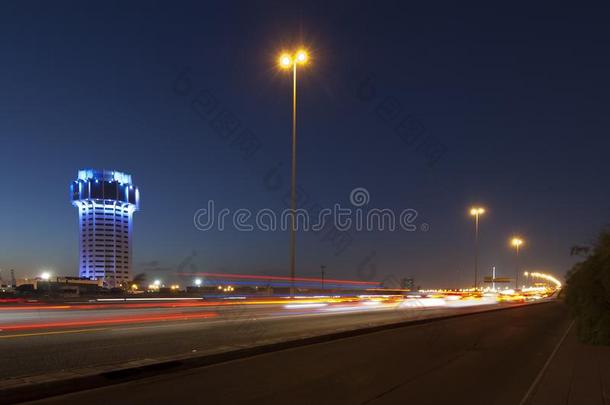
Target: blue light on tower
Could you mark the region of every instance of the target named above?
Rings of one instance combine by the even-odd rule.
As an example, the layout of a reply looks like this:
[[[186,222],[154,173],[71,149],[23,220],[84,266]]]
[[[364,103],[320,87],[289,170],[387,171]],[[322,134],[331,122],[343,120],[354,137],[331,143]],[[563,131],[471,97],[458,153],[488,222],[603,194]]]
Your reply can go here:
[[[139,189],[132,184],[131,175],[117,171],[85,169],[79,171],[77,180],[73,181],[70,187],[72,204],[78,208],[79,218],[79,276],[91,279],[102,279],[107,287],[118,286],[132,279],[132,225],[133,213],[139,209]]]

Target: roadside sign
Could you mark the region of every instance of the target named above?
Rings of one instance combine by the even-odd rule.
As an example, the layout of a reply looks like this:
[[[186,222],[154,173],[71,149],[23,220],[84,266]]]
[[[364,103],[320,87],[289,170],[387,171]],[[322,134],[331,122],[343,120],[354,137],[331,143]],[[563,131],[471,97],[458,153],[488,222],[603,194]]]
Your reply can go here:
[[[499,277],[493,278],[490,276],[485,276],[484,278],[484,282],[487,283],[508,283],[512,282],[512,279],[507,277]]]

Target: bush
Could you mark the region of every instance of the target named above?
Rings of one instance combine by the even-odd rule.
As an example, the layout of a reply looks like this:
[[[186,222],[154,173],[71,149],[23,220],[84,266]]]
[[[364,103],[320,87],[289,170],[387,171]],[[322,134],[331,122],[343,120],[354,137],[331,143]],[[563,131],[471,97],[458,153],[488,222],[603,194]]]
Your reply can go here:
[[[572,315],[576,318],[577,333],[580,340],[587,343],[610,345],[610,231],[605,230],[600,235],[592,251],[585,260],[575,265],[567,274],[566,293],[566,302],[570,308]]]

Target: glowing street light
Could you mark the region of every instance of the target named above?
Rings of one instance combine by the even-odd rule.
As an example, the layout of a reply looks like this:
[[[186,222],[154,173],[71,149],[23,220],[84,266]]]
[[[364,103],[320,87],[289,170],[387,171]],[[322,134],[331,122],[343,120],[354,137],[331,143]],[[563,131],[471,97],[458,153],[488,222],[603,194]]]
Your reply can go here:
[[[46,271],[45,271],[41,273],[40,278],[45,281],[48,281],[51,277],[51,276],[50,272]]]
[[[554,284],[557,289],[561,288],[562,285],[561,282],[554,277],[548,274],[536,272],[533,272],[529,274],[534,278],[541,278],[545,280]]]
[[[281,67],[286,69],[291,67],[293,62],[291,56],[287,54],[282,54],[279,59],[280,68]]]
[[[517,237],[514,237],[511,241],[511,245],[517,248],[518,249],[524,242],[523,240]]]
[[[470,215],[475,217],[475,245],[474,280],[474,288],[476,289],[478,286],[478,267],[479,245],[479,217],[486,212],[483,207],[472,207],[470,210]]]
[[[297,67],[299,65],[304,65],[308,62],[309,58],[308,52],[304,49],[299,49],[291,53],[285,52],[280,55],[278,60],[280,68],[287,70],[292,68],[293,78],[293,93],[292,124],[292,153],[291,176],[291,215],[290,244],[290,275],[291,279],[290,296],[294,296],[295,287],[294,283],[296,263],[296,121]]]
[[[296,60],[297,62],[302,64],[307,62],[308,60],[308,53],[304,50],[299,50],[296,55]]]
[[[470,213],[472,216],[476,216],[481,215],[485,213],[485,209],[481,207],[473,207],[472,209],[471,207]]]
[[[161,281],[159,279],[155,279],[153,284],[158,287],[159,286],[161,285]]]
[[[519,254],[521,247],[524,243],[523,239],[522,239],[518,237],[513,237],[511,240],[511,244],[516,250],[516,259],[515,280],[515,289],[518,289],[518,284],[519,264]]]
[[[200,287],[202,284],[202,280],[199,278],[198,278],[194,280],[195,285],[198,287]]]

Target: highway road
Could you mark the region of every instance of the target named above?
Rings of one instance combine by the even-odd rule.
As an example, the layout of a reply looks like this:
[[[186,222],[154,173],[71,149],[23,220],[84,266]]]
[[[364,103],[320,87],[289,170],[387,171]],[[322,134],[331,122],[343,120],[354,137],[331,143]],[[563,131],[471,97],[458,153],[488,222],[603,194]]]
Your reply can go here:
[[[218,303],[201,301],[167,302],[99,303],[93,305],[67,304],[0,308],[0,389],[3,381],[82,368],[122,365],[133,361],[161,359],[179,355],[198,355],[323,334],[389,323],[496,308],[515,304],[470,305],[487,302],[455,302],[436,307],[437,301],[423,301],[395,302],[368,300],[356,302],[338,302],[328,303],[303,300],[298,303],[269,302],[257,303],[235,301]]]
[[[190,370],[177,372],[47,399],[41,403],[53,404],[158,403],[194,403],[237,404],[241,403],[294,404],[519,404],[568,326],[569,320],[565,307],[558,300],[548,303],[524,306],[504,311],[494,311],[409,326],[275,352]],[[301,321],[290,319],[283,327],[296,327]],[[338,317],[325,318],[335,324]],[[201,342],[187,337],[191,345],[195,343]],[[177,337],[173,332],[165,337]]]

